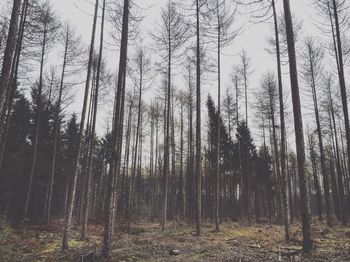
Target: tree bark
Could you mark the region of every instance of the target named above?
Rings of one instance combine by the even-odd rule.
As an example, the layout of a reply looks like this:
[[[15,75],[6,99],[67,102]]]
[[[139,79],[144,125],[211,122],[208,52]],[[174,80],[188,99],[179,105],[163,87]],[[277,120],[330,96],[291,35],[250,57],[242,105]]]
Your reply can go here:
[[[60,115],[62,96],[63,89],[64,83],[65,72],[67,56],[68,44],[69,39],[68,38],[68,28],[67,30],[65,48],[63,62],[61,78],[59,93],[59,95],[57,103],[57,108],[55,114],[54,140],[52,160],[50,174],[49,178],[47,191],[46,195],[47,195],[45,203],[46,207],[46,212],[44,215],[44,219],[47,224],[49,224],[50,223],[51,211],[52,195],[54,182],[55,171],[56,165],[56,157],[59,138],[60,130]]]
[[[86,239],[86,232],[88,221],[89,215],[89,211],[91,199],[91,193],[92,167],[92,153],[94,149],[94,142],[96,126],[99,94],[100,81],[103,52],[104,29],[105,11],[105,0],[103,0],[102,13],[101,22],[100,43],[98,61],[96,76],[96,84],[94,95],[92,118],[92,124],[90,138],[89,166],[87,174],[87,189],[85,203],[85,208],[83,216],[83,221],[82,225],[81,238],[82,240]]]
[[[321,169],[322,173],[324,190],[325,196],[325,203],[327,222],[328,226],[331,226],[331,210],[329,190],[329,183],[328,176],[325,170],[325,162],[323,142],[321,126],[320,121],[320,119],[318,107],[318,102],[316,90],[316,83],[314,71],[314,65],[312,57],[312,48],[311,43],[308,45],[309,59],[311,76],[312,84],[311,83],[314,108],[315,115],[317,128],[317,131],[319,146],[321,165]],[[322,203],[319,209],[320,209],[319,218],[321,221],[322,217]]]
[[[221,125],[220,118],[221,112],[220,108],[221,102],[220,103],[221,93],[221,52],[220,54],[221,48],[221,29],[220,25],[219,25],[217,29],[218,31],[217,39],[218,43],[217,52],[218,66],[217,64],[218,74],[217,72],[218,80],[218,94],[217,117],[217,129],[216,152],[216,162],[215,185],[215,231],[219,232],[219,215],[220,193],[220,141],[221,131],[220,133]],[[220,19],[218,17],[218,24],[221,24],[220,23]]]
[[[62,250],[67,250],[69,247],[68,242],[71,225],[72,220],[73,210],[75,203],[76,188],[79,169],[80,163],[80,157],[83,141],[82,137],[84,130],[85,119],[90,83],[92,65],[95,40],[96,25],[98,9],[98,0],[96,0],[95,7],[93,22],[91,40],[89,52],[89,58],[87,72],[87,76],[85,86],[84,98],[83,102],[81,118],[80,122],[78,139],[77,144],[77,150],[74,158],[73,167],[74,167],[73,174],[72,182],[68,194],[68,203],[65,218],[63,234],[62,245]]]
[[[121,143],[123,138],[123,128],[124,112],[125,90],[126,77],[127,55],[128,39],[129,17],[129,0],[124,0],[123,15],[122,34],[120,54],[116,101],[112,134],[112,160],[108,182],[107,195],[107,205],[104,224],[103,243],[101,253],[104,256],[109,256],[112,233],[113,233],[113,227],[115,207],[115,194],[114,192],[116,188],[116,178],[119,172],[120,164]]]
[[[345,81],[343,56],[342,43],[340,32],[340,27],[339,22],[337,5],[336,0],[332,0],[333,6],[335,25],[336,38],[337,42],[338,52],[338,62],[339,60],[338,71],[339,83],[341,95],[343,111],[345,128],[346,137],[347,151],[347,158],[348,166],[350,166],[350,127],[349,122],[347,94]],[[342,208],[344,212],[343,217],[343,224],[346,224],[348,219],[347,208],[343,202]]]
[[[305,148],[302,117],[301,111],[299,89],[297,65],[296,59],[295,44],[294,33],[291,13],[289,0],[283,0],[286,27],[289,61],[290,77],[291,85],[294,120],[296,144],[298,166],[299,182],[301,201],[302,224],[303,238],[303,248],[307,253],[313,249],[313,242],[311,228],[311,219],[310,202],[307,187],[306,171]]]
[[[285,125],[284,104],[284,100],[282,79],[281,60],[280,44],[278,28],[277,14],[275,4],[275,0],[272,0],[272,4],[274,21],[275,37],[276,47],[277,69],[279,97],[280,117],[281,139],[280,151],[281,165],[282,192],[283,202],[284,219],[285,233],[285,238],[288,242],[290,238],[289,229],[290,214],[289,205],[290,200],[286,190],[288,182],[286,162],[286,157],[287,159],[286,152],[287,154],[286,145],[286,130]]]
[[[33,154],[30,172],[28,185],[27,188],[24,209],[24,218],[27,218],[31,193],[32,189],[33,179],[35,171],[36,164],[39,139],[40,129],[40,124],[42,112],[42,97],[43,79],[44,59],[46,50],[47,26],[47,21],[45,21],[43,35],[43,40],[41,48],[40,72],[39,79],[39,83],[37,95],[37,107],[38,113],[37,111],[36,122],[37,120],[35,131],[33,145]]]
[[[196,235],[200,237],[201,231],[201,165],[201,107],[201,68],[200,45],[200,26],[199,15],[200,11],[199,0],[196,0],[196,36],[197,40],[196,55],[197,59],[196,82],[197,87],[196,96],[196,204],[197,202],[196,209]]]
[[[3,62],[1,71],[0,80],[0,113],[1,115],[5,113],[4,109],[4,105],[7,94],[10,89],[9,82],[10,84],[11,67],[12,69],[13,58],[15,54],[17,34],[18,32],[18,25],[20,14],[22,0],[14,0],[13,3],[11,16],[8,33],[6,45],[3,58]]]

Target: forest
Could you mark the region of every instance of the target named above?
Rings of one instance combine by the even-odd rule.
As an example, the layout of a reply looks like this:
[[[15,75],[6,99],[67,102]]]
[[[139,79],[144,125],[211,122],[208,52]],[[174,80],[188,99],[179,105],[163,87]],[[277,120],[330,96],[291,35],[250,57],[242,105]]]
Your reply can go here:
[[[350,82],[350,0],[91,0],[0,0],[0,261],[238,261],[350,261],[350,130],[347,86]],[[302,16],[301,3],[309,9]]]

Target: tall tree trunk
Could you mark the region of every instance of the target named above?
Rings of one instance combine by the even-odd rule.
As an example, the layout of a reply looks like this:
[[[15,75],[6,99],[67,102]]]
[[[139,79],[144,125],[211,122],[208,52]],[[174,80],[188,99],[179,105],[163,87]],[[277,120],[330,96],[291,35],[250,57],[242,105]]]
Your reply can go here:
[[[331,103],[331,112],[329,112],[329,121],[330,133],[332,144],[332,150],[330,158],[334,158],[336,162],[336,166],[334,171],[333,164],[333,160],[331,159],[329,160],[330,166],[329,168],[331,176],[331,185],[333,200],[333,205],[335,214],[338,220],[342,219],[341,218],[341,214],[340,201],[338,186],[336,176],[336,171],[338,175],[342,173],[340,161],[338,142],[336,126],[332,102]],[[332,116],[333,113],[333,118]]]
[[[302,117],[301,111],[299,89],[297,65],[296,59],[295,44],[293,25],[291,13],[289,0],[283,0],[285,20],[286,26],[287,38],[289,61],[290,76],[292,96],[294,119],[295,133],[297,154],[298,168],[301,203],[303,242],[303,248],[307,253],[313,249],[313,242],[311,228],[311,219],[310,202],[307,187],[306,171],[305,148]]]
[[[172,150],[171,154],[172,158],[172,172],[171,170],[172,176],[172,199],[171,197],[172,205],[172,209],[173,223],[175,223],[176,217],[176,169],[176,160],[175,137],[175,127],[174,108],[174,95],[172,95],[171,104],[171,146]]]
[[[149,172],[150,177],[149,192],[150,201],[149,208],[149,217],[151,221],[153,220],[154,200],[154,187],[155,183],[154,164],[154,125],[155,115],[153,106],[152,104],[151,110],[151,114],[150,119],[151,123],[150,124],[151,128],[150,137],[150,153]]]
[[[52,197],[54,181],[56,164],[56,158],[60,132],[60,113],[61,107],[62,95],[64,84],[65,71],[67,59],[67,54],[69,42],[69,37],[68,28],[67,26],[67,30],[65,42],[65,48],[63,62],[61,77],[59,93],[55,115],[54,139],[53,152],[51,167],[46,196],[45,207],[46,213],[44,213],[44,219],[47,224],[50,224],[51,211],[52,203]]]
[[[10,80],[11,70],[16,48],[16,42],[18,31],[18,23],[20,15],[22,0],[14,0],[12,10],[7,39],[6,46],[4,52],[3,61],[0,78],[0,113],[1,115],[5,113],[4,109],[4,105],[7,94],[10,89],[10,84],[9,86]]]
[[[180,169],[179,188],[179,210],[180,218],[183,219],[185,218],[185,192],[185,186],[183,170],[183,159],[184,141],[183,137],[184,129],[183,110],[183,96],[182,98],[180,112]]]
[[[137,158],[139,150],[138,147],[139,141],[141,140],[140,136],[141,120],[141,115],[142,97],[143,79],[143,75],[142,64],[140,67],[139,85],[138,108],[138,114],[137,119],[135,145],[134,150],[132,171],[131,186],[128,212],[129,214],[128,220],[128,224],[130,224],[132,219],[133,219],[132,214],[133,216],[133,204],[135,191],[137,162]],[[141,64],[143,63],[141,58]]]
[[[38,113],[37,111],[36,122],[37,120],[35,131],[33,145],[33,153],[31,167],[30,171],[29,180],[27,187],[25,202],[24,209],[24,218],[27,218],[28,214],[29,205],[32,188],[34,174],[35,172],[36,163],[38,151],[38,147],[40,131],[40,126],[42,111],[42,96],[43,80],[43,76],[44,60],[46,49],[47,28],[47,24],[45,24],[44,27],[43,36],[43,40],[41,48],[40,72],[39,79],[39,83],[37,95],[37,107]]]
[[[112,134],[112,161],[111,165],[107,191],[107,205],[104,224],[103,243],[101,254],[104,256],[109,256],[112,233],[113,233],[113,227],[115,207],[115,194],[114,192],[116,188],[116,178],[119,172],[120,164],[121,143],[123,138],[124,105],[125,95],[126,74],[127,58],[129,18],[129,0],[124,0],[122,33],[118,76],[117,91],[115,107],[115,111]]]
[[[98,9],[98,5],[99,1],[96,0],[94,14],[92,30],[91,40],[89,52],[89,56],[87,72],[87,76],[85,84],[84,100],[83,101],[82,111],[79,129],[79,132],[77,144],[77,149],[76,153],[74,157],[73,166],[73,173],[72,182],[68,194],[68,203],[65,218],[63,234],[62,245],[62,250],[67,250],[69,247],[68,242],[71,225],[72,220],[73,210],[75,203],[76,188],[79,169],[80,163],[80,156],[83,145],[83,140],[82,138],[84,130],[86,110],[87,106],[90,84],[91,72],[93,60],[93,56],[95,40],[96,25]]]
[[[333,6],[335,25],[336,38],[337,42],[338,52],[338,59],[339,63],[338,68],[339,85],[340,87],[341,95],[343,110],[345,129],[346,136],[347,152],[347,158],[348,166],[350,166],[350,127],[349,122],[347,94],[345,81],[343,56],[342,43],[340,29],[338,14],[338,8],[336,0],[332,0]],[[346,211],[347,209],[346,205],[343,202],[342,208],[344,212],[343,215],[343,224],[346,224],[348,219],[348,215]]]
[[[309,140],[310,156],[311,160],[313,177],[314,183],[314,187],[316,194],[317,211],[319,220],[322,221],[322,201],[321,190],[317,172],[317,161],[316,154],[314,146],[314,138],[312,134],[309,134]]]
[[[285,234],[285,238],[288,242],[290,238],[289,229],[290,214],[289,205],[290,200],[286,190],[288,181],[287,171],[286,164],[287,153],[286,146],[286,130],[285,125],[284,104],[284,100],[282,80],[281,60],[280,47],[277,16],[275,4],[275,0],[272,0],[273,15],[274,19],[275,38],[276,46],[277,68],[279,95],[280,118],[281,138],[280,152],[281,156],[281,172],[282,186],[283,208],[284,218]]]
[[[163,198],[162,215],[161,226],[163,231],[165,230],[165,226],[167,218],[168,195],[168,182],[169,160],[169,145],[170,125],[171,93],[171,64],[172,60],[171,43],[171,34],[170,30],[171,26],[171,21],[169,17],[168,31],[168,54],[167,77],[167,95],[166,104],[167,102],[166,109],[166,126],[165,131],[164,152],[163,175]]]
[[[196,54],[197,58],[196,81],[197,88],[196,93],[196,204],[196,235],[200,237],[201,231],[201,165],[201,107],[201,68],[200,45],[200,26],[199,15],[200,11],[199,0],[196,0],[196,31],[197,29],[196,35],[197,41]]]
[[[92,155],[94,148],[95,135],[97,116],[97,112],[99,92],[100,83],[101,69],[103,54],[104,27],[105,13],[105,0],[103,0],[102,13],[101,21],[100,42],[97,70],[96,75],[96,79],[93,105],[92,120],[92,124],[90,138],[89,166],[87,174],[87,184],[85,202],[85,208],[83,216],[83,220],[81,234],[80,238],[83,240],[86,239],[86,231],[88,222],[89,214],[89,210],[91,199],[91,192],[92,168],[93,168],[92,164],[93,160],[92,159]]]
[[[217,39],[218,43],[217,51],[218,67],[217,65],[218,73],[217,72],[218,80],[218,94],[217,117],[217,129],[216,152],[216,160],[215,183],[215,231],[219,232],[219,215],[220,193],[220,147],[221,125],[220,118],[221,112],[220,108],[221,104],[220,100],[221,96],[221,52],[220,54],[221,48],[221,28],[219,25],[217,29],[218,31]],[[220,24],[220,20],[218,18],[218,24]]]
[[[310,64],[310,68],[312,83],[312,90],[314,109],[316,121],[319,146],[321,166],[321,170],[323,179],[323,184],[325,196],[325,203],[327,222],[328,226],[331,226],[331,210],[329,190],[329,182],[327,174],[325,170],[325,161],[323,144],[322,133],[319,114],[318,105],[317,95],[316,90],[316,84],[314,70],[314,65],[313,63],[311,45],[308,45],[309,60]],[[322,203],[320,209],[319,217],[320,221],[322,218]]]
[[[17,88],[17,84],[19,64],[20,59],[21,55],[24,31],[25,23],[26,25],[28,6],[28,0],[25,0],[23,4],[21,17],[20,24],[18,40],[16,42],[16,48],[14,57],[14,61],[12,64],[10,84],[11,89],[9,93],[8,91],[2,115],[0,113],[0,170],[1,170],[5,153],[8,133],[11,119],[11,115],[10,113],[12,109],[13,105],[13,101]]]

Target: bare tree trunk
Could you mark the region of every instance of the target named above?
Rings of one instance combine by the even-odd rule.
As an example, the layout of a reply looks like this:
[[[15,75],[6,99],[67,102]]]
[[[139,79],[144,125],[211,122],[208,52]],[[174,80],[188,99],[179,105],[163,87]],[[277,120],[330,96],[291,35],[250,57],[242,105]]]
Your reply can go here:
[[[21,18],[20,22],[19,35],[16,44],[16,48],[14,56],[14,61],[12,64],[10,84],[11,89],[9,93],[8,91],[2,114],[0,114],[0,170],[1,170],[5,153],[8,133],[11,119],[11,114],[10,113],[12,109],[13,105],[13,101],[17,87],[18,72],[19,64],[22,48],[23,37],[24,33],[24,29],[27,17],[28,4],[28,0],[25,0],[23,4]]]
[[[131,187],[129,203],[129,211],[128,224],[130,225],[132,218],[133,220],[132,214],[133,216],[133,204],[135,191],[136,177],[137,157],[139,150],[138,148],[139,140],[141,140],[140,136],[141,120],[141,115],[142,95],[143,81],[143,77],[142,64],[140,67],[139,89],[138,104],[138,113],[136,129],[136,134],[134,152],[133,159],[132,164],[133,162],[132,172]]]
[[[316,91],[316,83],[315,79],[313,62],[312,57],[312,49],[311,45],[308,45],[310,68],[312,83],[312,91],[314,108],[316,121],[318,138],[320,154],[321,168],[322,173],[324,190],[325,194],[325,203],[327,222],[328,226],[331,226],[331,209],[329,191],[329,182],[327,174],[325,170],[325,161],[323,143],[321,127],[318,107],[318,103]],[[322,217],[322,204],[320,202],[319,205],[321,204],[319,208],[319,218],[321,221]]]
[[[184,198],[185,191],[185,187],[183,169],[183,158],[184,142],[183,135],[184,129],[183,110],[183,96],[181,99],[180,118],[180,167],[179,196],[179,210],[180,218],[183,219],[185,218],[185,196]]]
[[[65,71],[67,59],[67,55],[69,40],[68,29],[67,27],[67,32],[65,42],[65,48],[63,62],[61,78],[59,93],[59,94],[55,116],[54,138],[53,153],[50,173],[48,186],[46,196],[45,207],[46,213],[44,213],[44,219],[47,224],[50,224],[51,211],[52,201],[52,197],[54,181],[56,162],[57,149],[59,140],[60,130],[60,115],[62,96],[63,89],[64,83]]]
[[[310,156],[311,160],[313,177],[314,182],[314,186],[316,193],[316,198],[318,217],[321,222],[322,220],[322,201],[321,190],[319,181],[317,173],[317,161],[316,157],[314,136],[311,134],[308,135],[308,136],[310,152]]]
[[[105,4],[105,0],[103,0],[102,13],[101,21],[100,44],[97,69],[96,76],[95,90],[93,98],[94,98],[93,104],[92,119],[92,124],[90,136],[90,140],[89,165],[87,175],[87,184],[85,202],[85,208],[83,216],[83,220],[81,234],[80,239],[82,240],[86,239],[86,230],[88,222],[89,215],[89,211],[91,199],[91,195],[92,165],[93,160],[92,159],[92,153],[94,149],[94,142],[96,125],[99,90],[100,83],[101,69],[102,60],[103,54],[103,44],[104,34]]]
[[[221,131],[220,133],[221,125],[220,118],[221,112],[220,107],[221,101],[220,103],[221,93],[221,52],[220,54],[221,48],[221,34],[220,32],[221,28],[220,26],[216,29],[218,30],[218,34],[217,38],[218,44],[217,52],[218,52],[217,56],[218,70],[218,95],[217,116],[217,132],[216,151],[216,163],[215,184],[215,231],[219,232],[219,214],[220,194],[220,141]]]
[[[114,120],[112,134],[112,161],[111,165],[107,191],[107,205],[104,224],[103,243],[101,253],[104,256],[109,256],[112,233],[113,233],[113,227],[115,207],[115,194],[114,192],[116,188],[116,178],[119,172],[120,164],[121,143],[123,138],[123,131],[124,109],[125,91],[126,75],[127,57],[128,37],[129,15],[129,0],[124,0],[122,34],[120,54],[119,67],[117,90]]]
[[[286,190],[288,181],[286,163],[286,152],[287,154],[286,145],[286,134],[285,125],[284,104],[284,100],[282,80],[281,60],[280,47],[278,27],[277,15],[275,5],[275,0],[272,0],[272,3],[274,22],[276,49],[278,79],[279,95],[280,118],[281,134],[281,143],[280,147],[281,147],[280,151],[281,155],[281,170],[282,188],[283,206],[285,233],[285,238],[288,242],[290,238],[289,229],[289,225],[290,217],[289,204],[290,200]]]
[[[35,172],[35,168],[36,164],[40,129],[40,124],[42,112],[42,96],[43,80],[43,76],[44,60],[46,49],[46,42],[47,32],[46,25],[45,23],[45,28],[43,32],[43,40],[41,48],[41,52],[40,69],[39,83],[37,95],[38,96],[37,101],[37,110],[38,110],[36,118],[37,120],[33,144],[33,154],[30,173],[29,178],[29,180],[27,188],[24,209],[24,218],[27,218],[28,214],[29,205],[32,188],[34,174]]]
[[[172,209],[173,223],[175,223],[177,213],[176,215],[176,168],[175,164],[176,158],[175,153],[176,155],[175,142],[175,129],[174,124],[175,126],[174,109],[174,95],[172,95],[171,104],[171,148],[172,150],[171,154],[172,158],[172,168],[171,166],[172,172],[171,170],[172,176],[172,190],[171,188],[172,194],[171,200],[172,202]]]
[[[21,6],[22,0],[14,0],[13,3],[11,18],[10,22],[9,27],[6,45],[3,58],[3,62],[1,71],[0,80],[0,113],[1,115],[5,113],[4,109],[4,105],[7,94],[10,89],[9,82],[10,84],[11,67],[12,69],[13,58],[15,54],[17,34],[18,32],[18,23],[20,15]]]
[[[124,168],[123,168],[121,185],[120,187],[122,191],[119,203],[120,203],[120,206],[121,214],[127,215],[126,214],[127,211],[128,213],[127,191],[128,193],[130,191],[126,189],[128,184],[127,180],[128,180],[129,163],[130,153],[130,148],[132,132],[131,121],[132,121],[132,117],[133,97],[130,102],[129,109],[128,119],[127,123],[126,140],[125,146],[124,161]]]
[[[338,52],[338,62],[339,60],[338,69],[339,83],[341,94],[343,110],[346,136],[347,152],[347,156],[348,166],[350,166],[350,127],[349,122],[347,94],[345,81],[344,70],[343,54],[341,37],[340,32],[340,27],[339,23],[337,5],[336,0],[332,0],[333,6],[335,25],[336,38],[337,42]],[[346,211],[347,209],[345,205],[343,203],[342,208],[344,212],[343,213],[343,224],[346,224],[348,219],[348,215]]]
[[[71,225],[72,220],[73,210],[75,203],[76,188],[79,169],[80,163],[80,157],[83,141],[82,137],[84,130],[85,119],[88,97],[90,85],[91,71],[92,67],[94,47],[95,39],[96,25],[98,9],[98,0],[96,0],[95,7],[93,22],[91,40],[89,52],[89,58],[87,72],[87,76],[85,84],[85,88],[83,104],[80,124],[79,128],[79,132],[77,144],[77,149],[74,160],[73,165],[74,168],[72,182],[68,194],[68,203],[65,218],[62,243],[62,250],[67,250],[69,247],[68,242]]]
[[[197,59],[196,82],[197,87],[196,96],[196,204],[196,235],[200,237],[201,231],[201,165],[201,107],[201,80],[200,78],[201,74],[200,43],[200,26],[199,15],[200,9],[199,4],[199,0],[196,0],[196,28],[197,32],[196,33],[197,42],[196,53]]]
[[[303,241],[303,248],[307,253],[313,249],[313,242],[311,228],[311,219],[310,202],[307,187],[306,171],[305,148],[302,117],[301,111],[299,90],[297,66],[295,48],[295,43],[293,26],[291,13],[289,0],[283,0],[286,28],[289,59],[290,76],[292,96],[294,119],[295,133],[297,154],[298,168],[301,203]]]
[[[168,17],[169,21],[168,44],[168,48],[167,83],[167,95],[166,118],[166,125],[164,147],[164,155],[163,178],[163,196],[162,219],[161,223],[162,229],[164,232],[167,218],[168,192],[168,178],[167,174],[169,170],[169,145],[170,125],[171,93],[171,64],[172,60],[171,43],[171,30],[170,32],[171,25],[171,21]]]
[[[149,186],[150,186],[149,190],[150,196],[149,213],[149,217],[151,221],[153,220],[154,208],[154,197],[155,199],[154,191],[155,181],[154,162],[154,136],[155,114],[154,110],[153,105],[151,105],[150,122],[151,120],[150,126],[151,124],[150,141],[150,157],[149,168],[150,182]]]

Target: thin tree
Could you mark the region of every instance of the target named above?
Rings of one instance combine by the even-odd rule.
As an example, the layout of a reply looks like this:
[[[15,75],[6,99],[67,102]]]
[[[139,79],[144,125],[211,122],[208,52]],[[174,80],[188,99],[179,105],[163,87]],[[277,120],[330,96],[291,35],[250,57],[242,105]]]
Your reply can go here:
[[[323,142],[321,125],[318,102],[317,91],[317,87],[323,79],[321,77],[323,72],[322,68],[322,64],[323,52],[321,46],[316,44],[315,39],[308,37],[305,41],[305,49],[303,53],[304,60],[303,69],[303,74],[304,78],[309,86],[310,86],[313,100],[314,111],[317,129],[318,142],[320,155],[322,178],[323,176],[323,184],[325,196],[325,209],[327,218],[327,222],[328,226],[331,226],[331,209],[329,187],[329,182],[325,164],[326,164],[324,153],[324,149]],[[322,212],[319,213],[320,219],[322,219]]]
[[[127,53],[129,30],[129,20],[130,0],[124,0],[121,39],[121,43],[117,87],[115,101],[112,135],[111,158],[111,163],[107,186],[107,200],[104,224],[103,240],[102,244],[101,253],[102,256],[109,256],[110,250],[111,239],[113,232],[115,205],[116,178],[119,173],[121,158],[121,152],[123,136],[124,108],[127,61]]]
[[[40,65],[40,69],[38,85],[38,100],[37,104],[38,108],[36,119],[36,123],[34,139],[33,144],[33,152],[30,172],[29,177],[29,181],[27,187],[26,195],[24,207],[24,217],[27,218],[28,214],[30,200],[32,188],[33,180],[35,172],[38,150],[39,139],[41,118],[43,109],[42,106],[42,101],[43,79],[44,71],[45,59],[57,36],[57,32],[60,26],[58,19],[51,6],[49,2],[45,2],[42,4],[34,7],[35,9],[35,14],[34,23],[30,26],[32,26],[32,37],[31,41],[36,42],[38,41],[37,38],[39,38],[39,43],[40,50],[39,52],[40,56],[39,61]]]
[[[284,0],[283,3],[285,19],[287,42],[288,47],[289,65],[292,97],[294,118],[294,123],[297,155],[298,169],[301,204],[302,223],[303,239],[303,248],[307,253],[313,249],[313,242],[311,228],[311,218],[310,201],[309,199],[306,172],[305,147],[300,100],[296,54],[295,47],[295,42],[293,24],[289,0]]]
[[[201,103],[201,56],[200,49],[201,51],[200,40],[200,12],[201,4],[199,0],[196,0],[196,163],[195,167],[196,179],[196,235],[200,237],[201,231],[201,172],[202,167],[201,162]]]
[[[16,48],[15,52],[14,61],[12,65],[11,74],[11,84],[10,82],[11,89],[7,94],[5,103],[2,114],[0,114],[0,169],[2,166],[3,160],[6,147],[7,139],[11,118],[11,113],[15,95],[17,88],[18,73],[19,69],[20,59],[22,52],[22,47],[25,28],[26,23],[28,14],[28,0],[25,0],[22,7],[19,32],[18,38],[16,42]],[[5,24],[2,29],[5,30]],[[5,36],[5,33],[2,34]]]
[[[62,250],[67,250],[69,247],[68,242],[69,236],[72,220],[73,212],[73,208],[75,204],[76,187],[80,163],[80,156],[82,148],[83,140],[83,135],[85,123],[85,118],[87,106],[90,84],[91,73],[93,61],[93,56],[95,41],[96,24],[97,20],[98,6],[99,1],[96,0],[93,20],[91,40],[89,50],[89,56],[87,70],[87,75],[85,85],[84,97],[81,117],[79,129],[79,135],[78,137],[76,154],[73,161],[74,163],[71,185],[68,194],[68,200],[67,209],[65,215],[64,228],[63,232],[62,245]]]
[[[209,36],[213,41],[216,48],[217,58],[217,74],[218,93],[217,95],[218,99],[217,112],[220,117],[221,111],[221,53],[223,48],[228,46],[231,44],[238,34],[238,30],[232,30],[235,23],[236,7],[234,3],[229,1],[223,0],[216,0],[211,2],[209,7],[212,13],[212,18],[210,22],[211,26],[212,32],[209,31]],[[215,222],[215,230],[219,232],[219,217],[220,187],[219,185],[220,177],[220,118],[218,116],[217,130],[216,153],[215,189],[215,214],[214,218]]]
[[[241,62],[240,69],[244,86],[245,100],[245,121],[247,124],[248,126],[248,78],[251,73],[250,69],[251,65],[251,61],[247,54],[246,50],[242,50],[241,54],[240,55]]]
[[[90,140],[89,165],[87,175],[87,183],[84,215],[83,216],[83,220],[81,234],[80,238],[83,240],[86,239],[86,232],[89,215],[89,206],[91,199],[91,186],[92,174],[91,176],[92,168],[92,156],[91,156],[94,146],[96,132],[97,110],[99,98],[99,93],[101,78],[102,64],[103,52],[104,34],[105,12],[106,6],[106,2],[107,1],[103,0],[102,7],[101,25],[100,34],[99,52],[98,57],[95,88],[93,99],[92,104],[93,102],[92,125],[91,129]]]
[[[11,70],[16,47],[16,43],[18,31],[18,24],[21,10],[22,0],[14,0],[13,3],[11,16],[9,28],[6,43],[3,59],[1,72],[0,79],[0,114],[4,114],[3,110],[6,97],[10,89],[9,85],[10,81]]]
[[[137,170],[137,158],[139,151],[140,153],[139,147],[139,143],[141,140],[140,132],[141,126],[142,101],[142,97],[147,89],[150,79],[151,61],[144,46],[141,45],[137,48],[135,56],[132,61],[133,63],[133,68],[137,68],[135,74],[139,78],[134,80],[134,81],[137,86],[137,115],[136,134],[134,151],[132,163],[133,163],[131,173],[132,178],[130,192],[128,208],[128,215],[129,213],[128,222],[130,223],[132,219],[133,209],[132,211],[132,206],[135,189],[135,179]]]
[[[61,41],[64,47],[64,50],[61,75],[58,98],[56,103],[55,114],[53,152],[50,172],[48,185],[45,200],[45,204],[44,219],[48,225],[50,222],[51,215],[52,197],[56,166],[58,145],[60,140],[61,125],[60,114],[62,107],[63,98],[66,85],[65,81],[71,74],[69,71],[67,76],[67,70],[71,69],[75,64],[75,63],[80,57],[82,53],[81,45],[81,41],[80,37],[77,37],[75,32],[72,27],[69,23],[67,23],[61,37]]]
[[[173,58],[175,60],[179,48],[183,45],[187,38],[187,29],[183,18],[179,13],[173,0],[169,0],[166,7],[161,10],[161,21],[158,27],[161,28],[152,33],[152,38],[156,41],[159,46],[160,50],[164,53],[163,58],[167,63],[166,70],[167,74],[167,78],[166,121],[164,148],[163,183],[162,190],[163,188],[163,197],[162,218],[161,222],[162,228],[164,231],[167,218],[168,184],[169,155],[170,135],[170,115],[171,105],[172,69]]]

